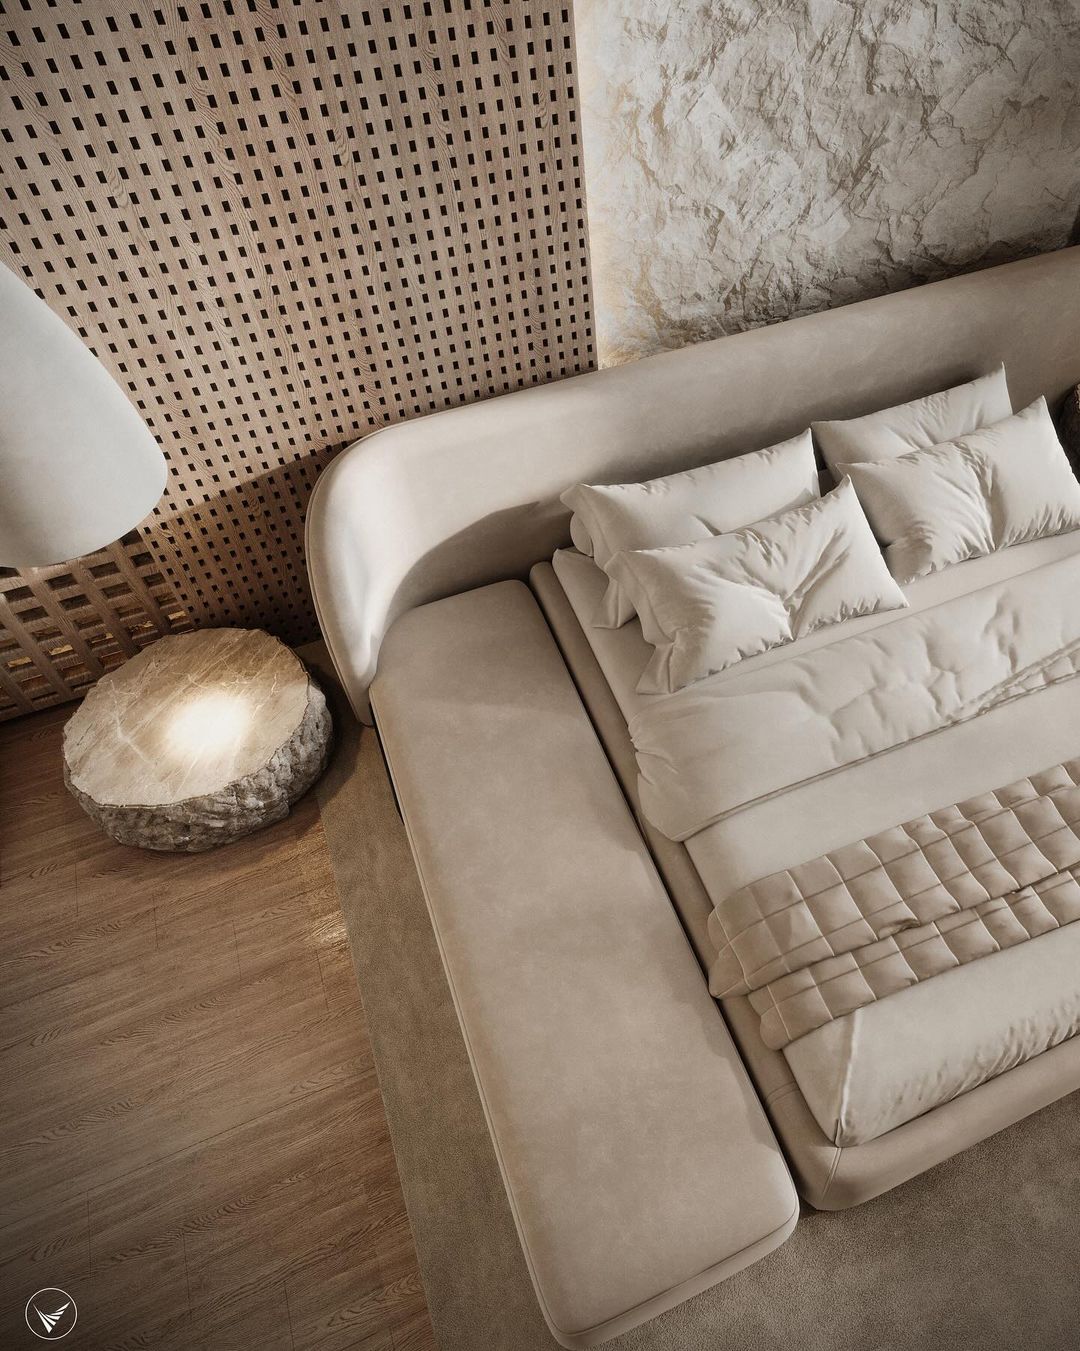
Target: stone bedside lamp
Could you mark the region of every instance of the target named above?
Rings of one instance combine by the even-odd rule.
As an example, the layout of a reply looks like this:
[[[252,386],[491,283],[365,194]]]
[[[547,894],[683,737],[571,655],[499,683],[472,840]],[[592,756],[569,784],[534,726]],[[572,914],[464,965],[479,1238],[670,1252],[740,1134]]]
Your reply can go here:
[[[74,796],[107,833],[123,843],[164,850],[196,851],[231,841],[284,816],[325,768],[332,724],[322,693],[292,651],[266,633],[237,629],[213,629],[164,638],[100,680],[64,728],[65,779]],[[161,497],[166,481],[165,458],[147,427],[108,372],[57,316],[9,268],[0,268],[0,565],[20,567],[44,566],[84,555],[113,542],[144,519]]]
[[[163,638],[97,683],[64,730],[65,780],[74,796],[97,824],[121,843],[160,850],[197,851],[235,840],[288,814],[292,804],[316,781],[325,767],[332,725],[324,696],[295,655],[278,640],[261,631],[220,628]]]

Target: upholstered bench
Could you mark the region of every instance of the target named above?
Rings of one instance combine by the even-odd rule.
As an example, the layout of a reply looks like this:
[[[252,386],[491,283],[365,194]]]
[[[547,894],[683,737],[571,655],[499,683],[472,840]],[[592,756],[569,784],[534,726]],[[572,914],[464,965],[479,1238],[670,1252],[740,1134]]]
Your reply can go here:
[[[781,1244],[795,1226],[799,1205],[784,1160],[544,619],[527,586],[507,581],[422,606],[400,617],[384,641],[370,695],[528,1267],[545,1317],[556,1339],[566,1347],[589,1346],[616,1335],[732,1274]]]

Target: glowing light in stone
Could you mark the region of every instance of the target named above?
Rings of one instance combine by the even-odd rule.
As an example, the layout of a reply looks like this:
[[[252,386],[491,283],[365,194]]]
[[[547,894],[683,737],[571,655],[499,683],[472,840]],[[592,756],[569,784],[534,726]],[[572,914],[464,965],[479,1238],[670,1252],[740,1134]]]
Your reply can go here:
[[[245,696],[218,690],[209,690],[194,694],[169,714],[166,738],[168,749],[186,762],[197,757],[227,762],[236,755],[251,724],[252,712],[249,701]]]

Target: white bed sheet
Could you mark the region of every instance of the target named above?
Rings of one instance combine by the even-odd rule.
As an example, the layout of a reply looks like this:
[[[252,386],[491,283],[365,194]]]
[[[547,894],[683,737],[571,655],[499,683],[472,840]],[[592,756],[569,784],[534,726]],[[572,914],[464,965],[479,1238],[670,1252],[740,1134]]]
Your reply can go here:
[[[822,1132],[839,1145],[869,1141],[1080,1031],[1080,926],[1074,925],[926,982],[835,1021],[787,1046],[783,1053]],[[686,840],[686,848],[712,896],[909,818],[1041,769],[1080,752],[1080,689],[1071,681],[1045,689],[932,737],[738,811]],[[734,671],[772,662],[881,625],[1080,550],[1080,532],[1019,546],[921,579],[904,589],[912,609],[861,618],[739,664]],[[639,696],[633,687],[651,651],[636,620],[618,630],[597,629],[590,622],[607,580],[590,560],[570,550],[555,555],[554,568],[626,719],[664,696]]]

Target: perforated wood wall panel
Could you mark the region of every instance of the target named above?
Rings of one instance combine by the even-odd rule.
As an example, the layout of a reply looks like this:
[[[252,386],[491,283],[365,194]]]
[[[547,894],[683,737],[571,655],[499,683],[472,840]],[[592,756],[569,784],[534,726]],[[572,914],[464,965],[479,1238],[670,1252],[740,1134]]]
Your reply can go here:
[[[167,494],[135,543],[68,569],[81,618],[111,642],[114,661],[173,625],[262,625],[293,642],[316,632],[302,556],[302,516],[315,476],[335,450],[382,424],[593,367],[594,357],[570,8],[508,0],[459,0],[375,6],[332,0],[228,0],[189,5],[33,0],[0,0],[0,94],[3,98],[0,256],[40,291],[122,382],[164,448],[171,469]],[[62,628],[82,664],[72,684],[34,628],[58,593],[53,576],[4,578],[0,610],[1,717],[39,702],[71,697],[100,673]],[[117,623],[85,570],[109,562],[143,606],[136,623]],[[29,625],[15,612],[23,602],[38,617]]]

